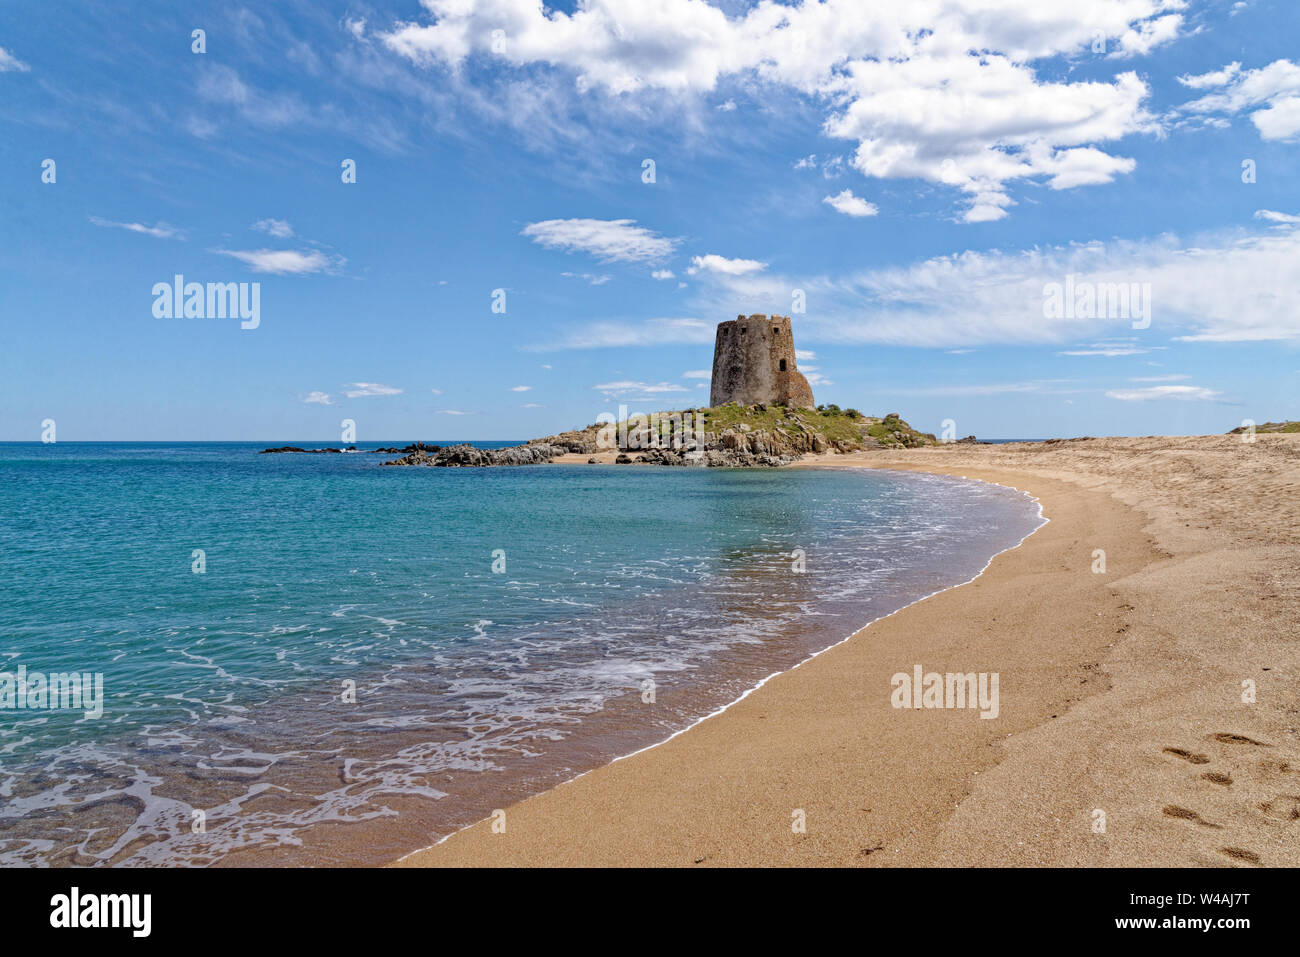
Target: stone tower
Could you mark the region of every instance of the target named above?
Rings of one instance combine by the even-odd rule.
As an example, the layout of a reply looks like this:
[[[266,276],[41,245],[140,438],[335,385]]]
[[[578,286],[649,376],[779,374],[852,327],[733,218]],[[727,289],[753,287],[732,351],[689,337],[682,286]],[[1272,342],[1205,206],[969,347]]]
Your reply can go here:
[[[710,405],[715,407],[733,402],[743,405],[776,404],[797,408],[812,408],[815,404],[810,384],[797,369],[791,322],[789,316],[755,314],[720,323],[717,328],[712,373]]]

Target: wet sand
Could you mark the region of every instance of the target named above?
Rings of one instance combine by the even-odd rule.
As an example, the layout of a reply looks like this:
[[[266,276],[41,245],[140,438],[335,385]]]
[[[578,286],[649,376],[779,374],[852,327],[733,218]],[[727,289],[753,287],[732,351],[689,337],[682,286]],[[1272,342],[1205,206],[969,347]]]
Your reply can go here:
[[[814,458],[796,466],[903,468],[970,477],[1024,489],[1039,499],[1050,523],[993,561],[980,577],[880,620],[665,743],[504,809],[504,830],[490,818],[400,862],[401,866],[1020,865],[1300,865],[1300,519],[1300,436],[1260,436],[1252,445],[1233,437],[1110,439],[1009,446],[959,446]],[[891,676],[920,664],[926,672],[999,673],[999,717],[985,721],[975,709],[899,709],[891,705]]]

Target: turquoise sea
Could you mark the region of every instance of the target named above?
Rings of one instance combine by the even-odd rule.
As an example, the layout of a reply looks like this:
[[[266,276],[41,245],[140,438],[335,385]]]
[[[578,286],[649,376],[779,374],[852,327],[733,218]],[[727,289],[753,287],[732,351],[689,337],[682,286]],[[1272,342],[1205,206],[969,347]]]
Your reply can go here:
[[[1036,502],[1013,490],[961,479],[856,470],[732,470],[613,466],[544,466],[479,469],[382,468],[386,454],[258,455],[260,447],[318,443],[114,443],[0,444],[0,672],[102,674],[104,713],[0,706],[0,864],[384,864],[510,802],[667,737],[882,615],[976,575],[994,554],[1014,545],[1042,522]]]

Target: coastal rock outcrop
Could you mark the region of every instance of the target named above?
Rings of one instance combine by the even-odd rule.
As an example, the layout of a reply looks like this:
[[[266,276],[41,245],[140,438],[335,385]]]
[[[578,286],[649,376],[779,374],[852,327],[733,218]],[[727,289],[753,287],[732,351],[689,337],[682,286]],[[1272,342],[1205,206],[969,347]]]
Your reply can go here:
[[[257,454],[297,453],[312,454],[340,454],[344,452],[357,452],[356,446],[350,446],[345,449],[335,447],[331,447],[312,449],[305,449],[300,447],[288,446],[263,449]]]
[[[815,409],[791,408],[778,404],[757,403],[751,406],[728,406],[665,414],[678,421],[690,414],[695,425],[682,443],[678,433],[661,430],[652,417],[635,428],[598,424],[502,449],[481,449],[465,444],[447,447],[416,445],[405,447],[403,457],[383,464],[443,467],[472,467],[547,464],[566,454],[585,457],[588,464],[598,462],[597,454],[610,451],[611,440],[621,443],[613,463],[685,467],[765,468],[785,466],[808,454],[847,453],[879,448],[912,448],[936,443],[933,435],[918,432],[892,412],[882,419],[865,416],[853,409],[841,410],[833,404]],[[651,444],[651,436],[660,436],[661,441]]]
[[[358,449],[282,447],[264,449],[262,453],[328,453],[355,452],[401,454],[383,465],[441,467],[479,467],[548,464],[566,455],[584,458],[590,465],[602,461],[599,455],[617,444],[615,463],[686,467],[763,468],[785,466],[808,454],[847,453],[876,449],[913,448],[937,443],[933,435],[916,431],[893,412],[883,418],[868,417],[855,410],[826,405],[813,409],[763,403],[745,406],[730,403],[721,407],[635,417],[638,423],[600,423],[505,448],[485,449],[466,444],[442,446],[418,442],[399,448]]]
[[[312,454],[334,454],[362,452],[368,454],[384,454],[407,453],[434,448],[436,446],[427,446],[420,441],[401,448],[395,447],[382,447],[362,450],[351,444],[347,448],[329,447],[309,449],[295,446],[285,446],[268,448],[260,450],[258,454],[282,454],[289,453]]]
[[[539,443],[495,449],[481,449],[468,444],[460,444],[446,447],[434,446],[423,447],[395,460],[382,463],[391,466],[472,467],[546,464],[569,450],[562,447]]]
[[[598,426],[591,426],[583,430],[572,430],[555,435],[529,441],[527,445],[545,445],[559,447],[569,453],[591,455],[598,451],[597,432]]]

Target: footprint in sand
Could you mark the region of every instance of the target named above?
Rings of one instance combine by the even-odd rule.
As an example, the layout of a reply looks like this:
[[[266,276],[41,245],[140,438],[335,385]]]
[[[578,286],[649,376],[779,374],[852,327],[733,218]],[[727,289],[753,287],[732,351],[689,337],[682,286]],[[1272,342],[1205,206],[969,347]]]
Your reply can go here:
[[[1219,848],[1220,852],[1236,860],[1256,864],[1260,863],[1260,859],[1258,855],[1248,850],[1232,847]]]
[[[1295,774],[1300,773],[1300,770],[1291,765],[1290,762],[1284,760],[1266,759],[1259,762],[1258,767],[1261,772],[1267,776]]]
[[[1260,747],[1273,747],[1270,744],[1252,739],[1246,736],[1232,733],[1221,732],[1209,735],[1209,739],[1225,744],[1239,744]]]
[[[1267,816],[1273,819],[1288,822],[1300,821],[1300,796],[1285,794],[1275,796],[1269,801],[1260,804],[1259,809]]]
[[[1196,812],[1189,809],[1174,805],[1167,805],[1162,809],[1162,813],[1166,816],[1189,821],[1208,828],[1217,829],[1221,829],[1221,825],[1216,824],[1205,820]]]
[[[1210,771],[1200,775],[1203,779],[1225,786],[1231,785],[1233,781],[1229,775],[1224,773]]]
[[[1164,747],[1163,752],[1180,758],[1194,764],[1205,764],[1210,762],[1210,758],[1204,754],[1190,752],[1182,748],[1170,747]]]

